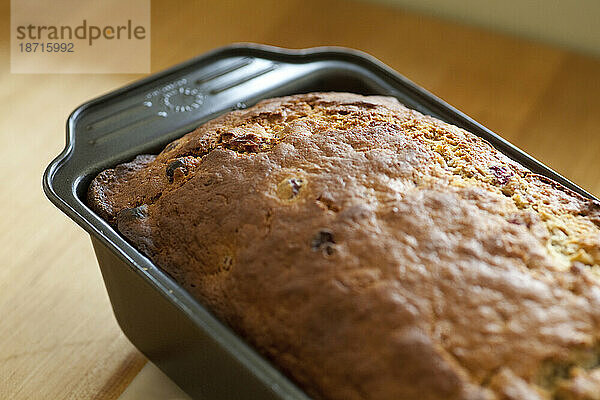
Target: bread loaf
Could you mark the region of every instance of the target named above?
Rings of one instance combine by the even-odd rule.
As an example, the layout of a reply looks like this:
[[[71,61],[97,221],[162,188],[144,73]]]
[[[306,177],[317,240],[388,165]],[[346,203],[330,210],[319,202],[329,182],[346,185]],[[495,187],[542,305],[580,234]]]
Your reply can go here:
[[[600,205],[524,168],[469,132],[409,109],[393,98],[342,93],[312,93],[265,100],[253,107],[220,116],[168,145],[160,154],[138,156],[135,160],[100,173],[89,187],[88,204],[139,249],[315,399],[444,399],[599,399],[600,382]]]

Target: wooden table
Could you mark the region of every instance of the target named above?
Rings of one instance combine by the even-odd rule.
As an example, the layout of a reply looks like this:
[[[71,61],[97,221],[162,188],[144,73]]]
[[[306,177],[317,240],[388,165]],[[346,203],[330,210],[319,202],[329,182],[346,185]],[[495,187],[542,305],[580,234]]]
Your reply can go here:
[[[324,45],[338,45],[363,49],[468,114],[596,195],[600,195],[600,60],[543,45],[407,13],[387,6],[337,0],[258,0],[234,2],[198,2],[194,5],[152,0],[152,71],[157,71],[221,45],[242,40],[296,48]],[[142,77],[137,75],[16,75],[9,72],[9,1],[3,0],[0,10],[1,100],[0,137],[2,176],[0,183],[0,352],[0,399],[116,399],[146,362],[121,333],[113,317],[89,240],[84,232],[51,205],[41,191],[42,170],[64,145],[64,122],[70,111],[86,100]]]

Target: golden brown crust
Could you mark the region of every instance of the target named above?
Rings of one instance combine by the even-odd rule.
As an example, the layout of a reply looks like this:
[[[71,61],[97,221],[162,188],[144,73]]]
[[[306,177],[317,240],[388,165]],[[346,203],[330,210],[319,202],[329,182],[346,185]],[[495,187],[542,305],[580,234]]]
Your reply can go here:
[[[330,399],[548,399],[592,388],[600,391],[597,377],[600,364],[600,251],[599,206],[552,181],[532,173],[470,133],[408,109],[391,98],[340,93],[313,93],[266,100],[247,110],[236,111],[213,120],[166,147],[158,156],[141,156],[132,162],[101,173],[90,187],[88,204],[148,256],[315,397]]]

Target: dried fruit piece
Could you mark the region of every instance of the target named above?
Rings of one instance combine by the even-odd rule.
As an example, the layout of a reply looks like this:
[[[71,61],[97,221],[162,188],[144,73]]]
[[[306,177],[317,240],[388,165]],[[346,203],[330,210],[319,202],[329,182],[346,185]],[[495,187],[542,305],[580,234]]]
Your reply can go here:
[[[494,177],[496,182],[500,185],[505,185],[511,178],[513,174],[506,167],[502,166],[493,165],[489,167],[489,169]]]
[[[277,188],[277,195],[280,199],[285,200],[292,200],[299,195],[303,187],[306,186],[306,180],[302,178],[291,177],[293,178],[287,178],[280,182]]]
[[[314,251],[321,251],[327,255],[332,255],[335,251],[335,245],[336,243],[333,236],[333,232],[326,230],[320,230],[317,234],[311,241],[311,249]]]
[[[171,162],[167,165],[166,171],[166,175],[169,181],[169,182],[173,182],[175,170],[179,169],[177,168],[182,168],[184,173],[186,173],[185,164],[180,160],[178,159]]]

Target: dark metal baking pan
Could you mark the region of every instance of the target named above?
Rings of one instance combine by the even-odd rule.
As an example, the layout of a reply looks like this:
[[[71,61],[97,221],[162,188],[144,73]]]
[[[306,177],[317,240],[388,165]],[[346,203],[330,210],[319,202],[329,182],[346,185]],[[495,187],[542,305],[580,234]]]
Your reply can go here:
[[[327,47],[302,50],[290,50],[245,43],[218,49],[81,105],[68,117],[66,148],[46,169],[43,179],[44,190],[51,201],[90,234],[117,321],[131,342],[188,393],[196,398],[227,399],[309,399],[294,384],[213,316],[165,273],[160,270],[84,204],[88,184],[97,173],[142,153],[157,153],[169,142],[218,115],[237,108],[250,106],[263,98],[314,91],[343,91],[394,96],[409,107],[459,126],[485,139],[508,156],[535,172],[544,175],[589,198],[593,196],[513,146],[478,123],[413,83],[372,57],[354,50]]]

